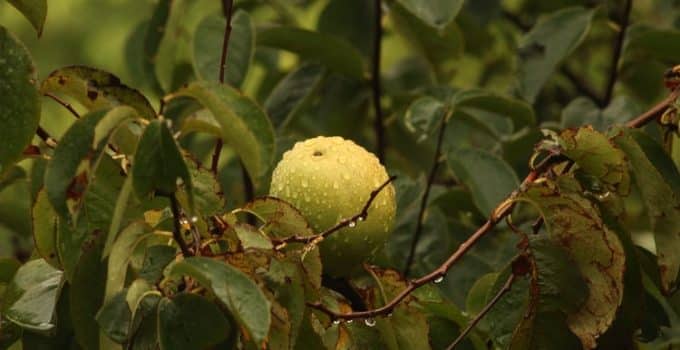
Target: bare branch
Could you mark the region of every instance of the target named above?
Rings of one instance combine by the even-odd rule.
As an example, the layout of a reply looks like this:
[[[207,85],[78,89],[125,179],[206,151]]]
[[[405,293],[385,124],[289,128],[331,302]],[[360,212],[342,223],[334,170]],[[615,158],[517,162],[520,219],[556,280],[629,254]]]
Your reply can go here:
[[[410,270],[412,266],[416,248],[421,236],[423,226],[424,216],[430,191],[438,168],[442,157],[441,150],[444,136],[449,117],[451,112],[449,110],[443,117],[440,125],[436,148],[432,166],[430,170],[426,187],[422,197],[418,218],[416,229],[410,248],[404,271],[404,276],[409,276]]]
[[[50,98],[58,103],[68,110],[68,111],[78,119],[80,118],[80,116],[73,106],[52,93],[46,92],[43,95]]]
[[[419,278],[408,281],[407,287],[398,294],[390,301],[381,307],[370,310],[347,313],[339,313],[329,309],[320,302],[308,302],[308,306],[323,312],[333,319],[353,319],[368,318],[391,313],[396,306],[416,289],[421,286],[441,279],[477,242],[494,228],[498,222],[511,213],[515,205],[515,198],[529,185],[539,178],[556,164],[565,161],[564,157],[558,154],[550,154],[531,170],[522,182],[519,188],[512,193],[494,209],[489,219],[481,226],[451,254],[447,260],[428,274]],[[660,116],[676,99],[680,93],[675,89],[665,100],[656,105],[646,112],[630,121],[626,125],[631,128],[638,128]]]
[[[343,228],[356,225],[358,222],[363,221],[368,217],[368,210],[375,199],[384,188],[396,179],[396,176],[391,176],[382,184],[371,192],[368,199],[364,205],[360,212],[349,218],[342,219],[335,225],[321,233],[309,236],[303,236],[297,235],[288,237],[281,239],[272,239],[273,243],[278,246],[283,246],[289,243],[310,243],[321,240],[342,229]]]
[[[382,23],[382,0],[374,0],[374,29],[372,67],[371,85],[372,89],[373,104],[375,115],[374,127],[376,140],[376,153],[380,161],[384,164],[385,150],[385,137],[383,112],[381,104],[381,86],[380,77],[382,36],[383,32]]]
[[[626,34],[627,28],[629,24],[630,15],[632,7],[632,0],[626,0],[625,2],[620,24],[619,32],[615,41],[610,66],[610,73],[601,107],[606,107],[611,101],[613,94],[614,87],[618,77],[618,66]]]
[[[475,317],[446,350],[453,350],[467,335],[476,325],[493,307],[501,298],[504,295],[511,290],[512,285],[516,279],[516,275],[513,273],[508,278],[503,286],[493,298]]]
[[[173,214],[173,221],[174,227],[173,234],[173,238],[179,246],[183,256],[188,257],[192,255],[186,243],[183,238],[182,234],[182,230],[180,220],[180,215],[179,204],[176,197],[174,193],[167,195],[170,201],[171,210]]]

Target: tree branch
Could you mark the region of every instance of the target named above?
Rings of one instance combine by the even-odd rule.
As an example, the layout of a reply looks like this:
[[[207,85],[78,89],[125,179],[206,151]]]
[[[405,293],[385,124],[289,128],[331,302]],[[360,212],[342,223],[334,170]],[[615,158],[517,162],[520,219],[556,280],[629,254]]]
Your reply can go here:
[[[218,78],[220,83],[224,84],[224,79],[229,42],[232,30],[232,24],[233,0],[222,0],[222,5],[223,13],[226,19],[226,23],[224,32]],[[218,165],[223,143],[222,139],[218,137],[212,157],[211,170],[217,176],[218,169]],[[250,179],[243,181],[246,188]],[[249,184],[252,188],[252,183]]]
[[[520,193],[525,190],[527,186],[539,178],[554,165],[564,161],[564,157],[558,154],[550,154],[529,172],[517,190],[512,193],[494,209],[488,220],[481,226],[451,254],[447,260],[427,275],[409,281],[406,288],[399,293],[390,301],[381,307],[370,310],[347,313],[339,313],[329,309],[320,302],[309,302],[307,305],[324,313],[333,319],[344,319],[348,320],[372,317],[389,314],[396,306],[416,289],[423,285],[443,279],[446,274],[465,254],[475,244],[495,227],[497,223],[511,213],[515,205],[515,200]],[[662,114],[666,108],[678,98],[679,91],[675,90],[664,100],[646,112],[630,121],[626,125],[631,128],[638,128],[653,120]]]
[[[180,217],[179,204],[176,197],[174,193],[167,195],[170,201],[171,210],[173,214],[173,221],[174,227],[173,234],[173,238],[179,246],[183,256],[188,257],[192,255],[186,243],[183,238],[182,234],[182,230],[180,221]]]
[[[45,143],[48,147],[53,148],[55,148],[57,144],[57,141],[49,135],[49,134],[45,129],[40,126],[36,129],[36,135],[40,137]]]
[[[226,63],[226,60],[228,52],[229,41],[232,29],[232,23],[231,25],[233,6],[233,0],[222,0],[223,13],[226,19],[226,24],[223,39],[222,51],[220,63],[219,75],[219,79],[220,83],[224,83],[224,79]]]
[[[604,102],[602,98],[600,98],[595,90],[589,83],[585,81],[581,78],[565,65],[560,68],[560,72],[567,78],[577,91],[589,98],[599,106],[602,106]]]
[[[632,7],[632,0],[625,0],[623,12],[621,19],[619,32],[613,48],[612,58],[610,68],[610,72],[604,96],[602,102],[601,107],[606,107],[611,101],[615,84],[616,84],[618,73],[618,66],[626,34],[627,28],[629,24],[630,15]]]
[[[421,236],[425,212],[430,191],[439,165],[442,157],[441,150],[446,127],[448,124],[448,119],[450,116],[450,111],[447,111],[443,117],[440,125],[436,148],[432,166],[430,170],[426,187],[422,197],[416,228],[403,274],[408,277],[412,266],[415,255],[416,248]]]
[[[376,140],[376,153],[381,163],[385,162],[385,136],[383,114],[381,103],[381,85],[380,78],[381,56],[381,46],[383,29],[381,21],[382,19],[382,0],[374,0],[374,36],[373,45],[372,70],[371,82],[373,102],[374,111],[375,113],[374,128]]]
[[[502,288],[498,292],[493,298],[475,317],[446,350],[453,350],[467,335],[476,325],[493,307],[501,298],[504,295],[511,290],[512,285],[516,279],[516,276],[513,272],[506,281]]]
[[[384,188],[397,178],[395,176],[391,176],[382,184],[371,192],[368,198],[360,212],[349,218],[342,219],[335,225],[323,232],[315,235],[307,236],[296,235],[280,239],[272,239],[273,242],[279,250],[289,243],[307,243],[318,242],[345,227],[354,227],[357,223],[365,220],[368,216],[368,210],[375,199]]]
[[[76,111],[72,105],[61,99],[57,96],[51,93],[45,91],[44,96],[45,96],[50,98],[58,103],[68,110],[73,115],[79,120],[80,116],[77,111]]]

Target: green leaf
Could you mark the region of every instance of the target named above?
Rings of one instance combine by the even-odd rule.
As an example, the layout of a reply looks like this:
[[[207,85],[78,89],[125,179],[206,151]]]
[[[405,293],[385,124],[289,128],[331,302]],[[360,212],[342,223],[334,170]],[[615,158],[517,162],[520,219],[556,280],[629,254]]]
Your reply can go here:
[[[270,309],[271,305],[255,282],[250,279],[247,275],[225,263],[211,259],[200,257],[192,257],[172,264],[166,270],[165,275],[168,277],[186,275],[195,279],[205,287],[212,291],[215,296],[225,305],[240,324],[245,329],[256,344],[261,345],[266,339],[271,322]]]
[[[266,275],[267,284],[269,288],[274,293],[277,303],[287,311],[289,324],[289,348],[293,347],[299,336],[306,337],[308,334],[299,334],[300,328],[302,324],[306,306],[305,301],[304,276],[301,267],[296,261],[295,257],[287,260],[272,259],[269,270]]]
[[[611,125],[620,124],[632,119],[643,112],[638,104],[632,98],[625,96],[618,96],[603,110],[589,98],[583,97],[579,97],[573,100],[562,110],[561,119],[561,126],[564,128],[575,128],[583,126],[590,125],[596,130],[602,132],[606,131]]]
[[[252,226],[247,224],[241,223],[237,223],[233,227],[240,241],[242,246],[244,250],[251,249],[260,249],[269,250],[273,248],[272,242],[263,232]]]
[[[222,14],[205,17],[198,25],[193,40],[193,62],[194,68],[199,78],[210,81],[218,81],[222,51],[222,46],[217,44],[223,41],[226,24],[226,20]],[[232,18],[232,29],[229,41],[224,74],[225,82],[237,88],[241,86],[248,72],[253,57],[255,46],[255,28],[250,17],[247,12],[238,9]]]
[[[361,53],[349,43],[342,38],[330,35],[299,28],[287,27],[270,27],[258,31],[257,36],[257,45],[285,50],[298,54],[306,60],[313,61],[323,64],[330,69],[348,76],[355,79],[360,80],[364,77],[364,65],[362,59]]]
[[[396,0],[402,5],[416,16],[429,25],[436,28],[443,28],[450,23],[451,23],[463,6],[464,0],[429,0],[425,1],[421,0]]]
[[[321,13],[317,23],[317,31],[333,35],[344,38],[360,51],[366,57],[370,57],[372,53],[372,43],[373,39],[371,35],[365,34],[371,32],[374,25],[374,4],[368,1],[362,0],[331,0]],[[352,25],[347,25],[347,23],[352,23]]]
[[[195,294],[181,293],[172,299],[164,298],[158,304],[158,324],[160,347],[163,350],[204,349],[209,348],[223,341],[230,333],[231,326],[226,318],[217,306],[203,297]]]
[[[408,43],[432,65],[439,79],[446,79],[455,68],[453,63],[455,59],[461,56],[463,52],[464,42],[463,34],[457,24],[453,21],[444,27],[439,29],[431,27],[413,15],[403,7],[396,3],[391,3],[388,14],[393,21],[395,30],[406,39]]]
[[[680,31],[676,30],[668,30],[652,28],[645,28],[644,30],[632,31],[631,35],[627,38],[625,49],[625,55],[628,56],[635,54],[643,54],[647,57],[650,57],[665,62],[675,62],[678,50],[680,50]]]
[[[586,281],[589,291],[588,299],[577,311],[568,313],[567,322],[570,329],[581,341],[585,348],[594,348],[598,337],[607,330],[613,321],[623,296],[623,276],[625,261],[622,245],[615,233],[605,226],[597,208],[580,194],[584,191],[574,178],[563,176],[556,181],[548,180],[532,183],[527,190],[517,200],[529,202],[540,211],[551,239],[562,247],[573,261],[582,276],[587,277]]]
[[[149,235],[152,230],[145,222],[133,222],[122,231],[112,247],[108,260],[108,270],[106,283],[105,300],[107,302],[112,298],[124,287],[130,259],[137,246]]]
[[[187,191],[191,193],[192,183],[188,168],[172,135],[166,123],[159,120],[153,120],[144,130],[135,153],[135,157],[131,172],[134,189],[138,197],[145,198],[157,191],[164,195],[175,193],[178,185],[178,181],[182,181]]]
[[[50,332],[56,327],[56,306],[64,281],[63,272],[55,269],[43,259],[30,261],[19,268],[4,293],[1,308],[3,317],[25,329],[41,332]]]
[[[442,119],[446,117],[447,111],[450,109],[444,103],[432,97],[426,96],[417,99],[411,103],[404,115],[404,125],[408,131],[416,135],[418,143],[436,135],[436,132],[442,124]]]
[[[124,289],[119,291],[107,301],[97,313],[96,318],[97,323],[104,334],[117,343],[122,344],[129,338],[128,331],[131,321],[131,311],[126,301],[127,289]]]
[[[100,110],[89,113],[76,121],[67,131],[58,144],[50,162],[48,163],[45,175],[45,186],[50,202],[58,214],[69,222],[77,222],[78,215],[83,206],[86,195],[104,155],[104,150],[109,140],[110,135],[119,127],[136,116],[136,112],[132,108],[126,107],[119,107],[109,110]]]
[[[455,113],[453,118],[459,118],[463,115],[467,116],[489,126],[498,134],[510,134],[524,128],[533,126],[536,122],[533,108],[525,102],[485,90],[477,89],[472,89],[468,90],[461,90],[452,97],[452,103],[455,107]],[[497,125],[505,121],[510,121],[510,126],[509,130],[499,130]]]
[[[16,272],[21,266],[20,262],[13,258],[6,258],[2,257],[4,258],[0,258],[0,284],[6,284],[10,282],[14,276]]]
[[[563,154],[576,163],[583,171],[599,180],[604,188],[601,192],[610,191],[623,195],[627,195],[630,188],[630,177],[628,173],[628,166],[624,152],[614,146],[608,138],[603,134],[596,131],[591,127],[586,126],[578,129],[566,129],[560,135],[558,141],[563,150]]]
[[[124,179],[118,164],[107,155],[103,157],[95,175],[93,175],[93,182],[89,184],[88,189],[84,196],[83,205],[81,209],[82,215],[75,226],[60,218],[58,219],[59,226],[57,234],[57,243],[58,255],[67,278],[71,282],[77,264],[84,249],[83,245],[88,239],[103,236],[109,227],[114,210],[116,197]]]
[[[32,216],[33,236],[36,250],[49,264],[58,269],[62,267],[59,259],[57,247],[58,217],[56,213],[50,204],[45,190],[44,189],[39,192],[32,209]]]
[[[73,273],[69,288],[70,312],[73,322],[75,337],[83,349],[105,349],[100,344],[100,330],[95,317],[104,302],[105,289],[107,276],[107,263],[101,259],[102,254],[104,237],[102,235],[93,239],[83,245],[82,252]]]
[[[498,277],[498,273],[489,273],[484,275],[476,281],[468,293],[466,300],[465,307],[468,314],[475,315],[479,313],[483,309],[486,304],[487,300],[490,300],[489,293],[496,282]]]
[[[221,136],[226,144],[232,147],[242,160],[251,178],[256,179],[266,172],[272,162],[275,150],[274,133],[272,126],[267,116],[255,102],[229,86],[211,82],[198,82],[193,83],[173,94],[170,99],[182,96],[191,97],[195,99],[212,112],[214,118],[220,124],[222,132]]]
[[[271,120],[275,127],[281,129],[288,125],[296,113],[315,90],[319,87],[325,72],[324,68],[321,65],[313,63],[305,63],[281,79],[269,95],[264,103],[264,107]]]
[[[121,83],[120,79],[112,74],[98,69],[85,66],[67,66],[52,72],[42,83],[40,89],[42,93],[64,94],[75,99],[89,110],[105,109],[121,105],[127,105],[135,109],[140,116],[147,119],[155,119],[156,113],[146,98],[140,92]]]
[[[151,283],[155,283],[159,282],[163,275],[163,271],[168,264],[175,260],[176,256],[176,248],[174,247],[163,245],[154,245],[146,248],[146,255],[142,267],[139,272],[139,277],[144,279]]]
[[[151,61],[151,66],[162,89],[166,92],[174,91],[184,84],[194,79],[194,68],[192,64],[192,40],[197,27],[201,20],[210,14],[221,13],[219,2],[198,2],[185,0],[173,1],[162,0],[159,4],[151,21],[145,46],[148,48],[147,55]],[[221,38],[215,43],[215,47],[221,47],[222,40]],[[214,75],[219,74],[215,70]]]
[[[300,211],[290,204],[280,199],[273,197],[260,197],[246,204],[243,209],[248,212],[255,214],[259,219],[263,221],[263,225],[260,229],[272,237],[281,238],[296,235],[311,235],[314,233],[307,221]]]
[[[43,28],[47,13],[47,0],[8,0],[8,2],[23,14],[37,31],[38,37],[42,35]]]
[[[519,93],[526,101],[533,103],[541,89],[548,80],[554,71],[562,62],[568,56],[580,45],[589,31],[595,11],[578,7],[562,9],[539,19],[538,23],[522,38],[519,50],[519,87]]]
[[[223,213],[225,205],[225,201],[221,186],[213,172],[207,169],[200,167],[190,160],[188,163],[190,173],[192,180],[192,193],[196,208],[196,213],[205,218]],[[178,193],[178,200],[183,203],[188,203],[187,194],[185,190]]]
[[[680,267],[680,237],[679,233],[680,223],[680,188],[678,171],[673,162],[659,145],[640,132],[628,131],[614,138],[614,142],[625,152],[633,172],[636,183],[651,219],[656,247],[657,259],[661,276],[661,286],[664,291],[673,290],[678,283],[677,278]]]
[[[0,104],[2,108],[0,112],[0,137],[3,141],[3,145],[0,149],[0,174],[6,171],[15,162],[20,159],[25,148],[29,145],[38,126],[41,108],[38,91],[35,85],[36,73],[32,59],[23,44],[4,28],[0,25]]]
[[[462,148],[464,149],[452,150],[448,155],[448,162],[459,180],[470,190],[474,203],[483,215],[489,215],[502,200],[518,187],[519,183],[516,175],[510,166],[502,159],[488,152],[482,150],[469,148]]]
[[[133,350],[145,350],[158,349],[158,305],[161,298],[158,292],[149,292],[141,296],[136,306],[132,308],[133,312],[132,321],[129,333],[131,340],[131,344],[130,348]]]

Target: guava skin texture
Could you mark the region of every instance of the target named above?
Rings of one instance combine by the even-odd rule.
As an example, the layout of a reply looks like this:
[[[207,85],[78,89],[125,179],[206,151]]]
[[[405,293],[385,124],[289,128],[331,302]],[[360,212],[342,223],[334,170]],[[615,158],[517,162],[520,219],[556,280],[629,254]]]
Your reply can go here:
[[[372,191],[388,180],[388,174],[376,156],[353,142],[339,137],[326,137],[320,136],[296,143],[292,149],[286,152],[273,172],[270,190],[271,195],[287,201],[300,210],[307,219],[315,232],[319,233],[337,224],[340,220],[351,217],[361,212]],[[361,263],[369,259],[386,241],[392,229],[396,212],[395,190],[392,184],[388,184],[374,200],[368,210],[368,217],[363,221],[357,222],[354,227],[346,227],[332,234],[320,243],[320,247],[324,272],[336,277],[345,277],[360,269]]]

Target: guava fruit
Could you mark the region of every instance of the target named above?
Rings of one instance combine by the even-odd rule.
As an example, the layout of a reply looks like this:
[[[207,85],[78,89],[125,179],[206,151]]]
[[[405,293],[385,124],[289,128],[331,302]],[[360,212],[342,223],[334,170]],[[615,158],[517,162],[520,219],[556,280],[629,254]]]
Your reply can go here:
[[[361,212],[372,191],[389,179],[388,174],[376,156],[353,142],[339,137],[326,137],[320,136],[296,143],[293,148],[285,153],[273,172],[270,190],[271,195],[287,201],[300,210],[317,234],[335,225],[343,219],[351,217]],[[376,197],[369,208],[367,218],[332,234],[320,243],[320,247],[324,272],[336,277],[345,277],[358,270],[363,262],[369,259],[386,241],[392,229],[396,210],[395,191],[393,185],[389,184]]]

